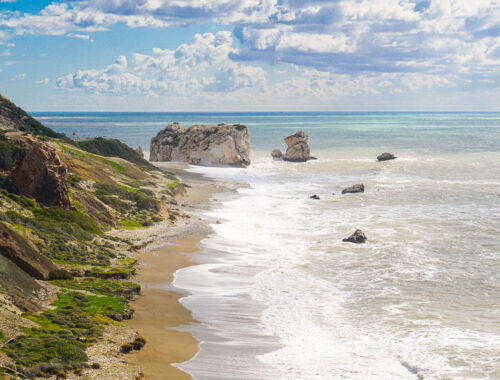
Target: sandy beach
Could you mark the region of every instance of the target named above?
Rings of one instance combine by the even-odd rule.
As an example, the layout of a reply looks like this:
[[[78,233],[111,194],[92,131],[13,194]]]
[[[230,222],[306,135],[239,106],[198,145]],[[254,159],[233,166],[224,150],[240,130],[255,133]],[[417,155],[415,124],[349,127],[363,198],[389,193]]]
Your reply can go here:
[[[172,280],[176,270],[193,264],[188,255],[196,251],[200,237],[188,237],[177,241],[171,245],[157,251],[142,253],[141,260],[142,264],[137,277],[143,287],[142,295],[130,304],[135,311],[134,318],[127,323],[139,332],[146,340],[147,344],[141,351],[134,353],[127,357],[129,363],[140,366],[147,379],[191,379],[190,375],[176,368],[171,364],[186,361],[196,354],[198,350],[198,342],[190,333],[176,330],[177,327],[194,323],[190,311],[183,307],[178,301],[182,294],[165,289]]]
[[[181,363],[193,357],[199,351],[199,344],[192,334],[178,329],[197,322],[192,317],[191,312],[178,301],[184,295],[172,289],[171,283],[177,270],[196,264],[189,256],[198,251],[200,242],[210,229],[207,224],[194,217],[188,224],[174,227],[138,254],[139,264],[136,279],[142,286],[141,296],[130,303],[135,312],[134,316],[127,324],[145,338],[147,343],[141,351],[129,354],[125,358],[128,363],[141,367],[146,379],[192,379],[190,375],[176,367],[174,363]],[[158,166],[176,174],[187,187],[187,193],[177,198],[181,211],[189,213],[197,205],[208,203],[212,194],[235,190],[240,184],[209,180],[199,174],[186,171],[189,165],[181,163],[157,163]]]

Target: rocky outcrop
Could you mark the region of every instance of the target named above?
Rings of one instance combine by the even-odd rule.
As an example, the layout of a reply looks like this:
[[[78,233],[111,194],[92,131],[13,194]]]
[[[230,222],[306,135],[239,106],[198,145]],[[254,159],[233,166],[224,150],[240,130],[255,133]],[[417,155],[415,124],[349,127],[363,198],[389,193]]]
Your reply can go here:
[[[363,231],[359,229],[357,229],[353,234],[348,237],[343,239],[342,241],[345,242],[349,242],[358,244],[365,243],[367,239]]]
[[[283,154],[282,154],[281,150],[277,149],[274,149],[271,153],[272,158],[277,159],[278,159],[282,158]]]
[[[391,153],[387,152],[385,152],[376,157],[378,161],[384,161],[396,159],[397,157]]]
[[[57,206],[67,209],[72,209],[74,206],[69,196],[66,176],[68,170],[59,157],[54,148],[32,136],[28,135],[19,138],[18,143],[23,146],[24,152],[23,157],[17,160],[9,175],[9,179],[17,188],[20,194],[36,199],[40,203],[46,206]]]
[[[6,258],[16,265],[25,272],[36,279],[47,279],[50,272],[57,268],[50,260],[43,256],[33,247],[27,243],[25,239],[2,223],[0,223],[0,255]]]
[[[364,184],[356,184],[354,185],[343,189],[342,194],[353,193],[363,193],[364,191]]]
[[[144,154],[143,151],[142,146],[140,146],[135,150],[138,155],[142,158],[144,158]]]
[[[24,311],[31,312],[36,312],[40,311],[42,307],[39,298],[42,294],[44,289],[38,282],[8,259],[0,255],[0,287],[9,297],[12,302],[19,308]]]
[[[315,200],[320,200],[320,197],[316,194],[312,195],[308,198]]]
[[[285,140],[288,148],[283,158],[285,161],[300,162],[304,162],[311,159],[310,154],[310,148],[308,142],[308,135],[301,131],[299,131],[293,135],[286,137]]]
[[[245,167],[250,164],[250,136],[247,127],[240,125],[196,125],[186,128],[179,123],[168,124],[164,130],[160,131],[156,137],[152,138],[150,152],[150,161],[180,161],[198,165],[209,166],[232,166]]]

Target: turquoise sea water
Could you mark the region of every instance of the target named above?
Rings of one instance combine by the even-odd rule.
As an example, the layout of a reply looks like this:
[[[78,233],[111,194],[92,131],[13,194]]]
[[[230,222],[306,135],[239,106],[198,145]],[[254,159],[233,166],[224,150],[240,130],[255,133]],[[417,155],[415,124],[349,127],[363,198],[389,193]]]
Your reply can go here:
[[[311,143],[313,149],[323,149],[337,147],[370,147],[392,149],[421,149],[427,151],[454,152],[476,152],[497,150],[500,144],[500,113],[249,113],[32,113],[36,118],[50,127],[69,136],[75,131],[79,137],[107,136],[119,139],[133,147],[142,146],[148,152],[150,139],[169,122],[177,121],[187,126],[198,123],[227,123],[241,123],[250,127],[252,148],[258,150],[271,150],[287,135],[301,129],[312,136]]]
[[[41,114],[34,115],[48,126],[68,134],[75,130],[78,136],[105,136],[118,138],[132,146],[149,150],[149,140],[169,122],[178,121],[188,126],[194,123],[243,123],[251,132],[252,163],[247,169],[223,168],[196,168],[192,169],[218,179],[243,181],[249,184],[235,195],[217,195],[210,208],[198,211],[200,217],[210,222],[215,232],[202,241],[197,265],[177,271],[174,285],[190,294],[181,300],[200,324],[189,328],[202,344],[198,356],[180,366],[198,379],[285,379],[289,380],[372,379],[499,379],[500,362],[500,113],[298,113],[220,114]],[[282,138],[299,130],[308,133],[313,155],[319,158],[300,165],[272,160],[269,153],[274,148],[286,149]],[[341,241],[358,227],[368,236],[368,243],[358,246]],[[358,183],[366,185],[364,194],[340,195],[343,188]],[[376,163],[375,156],[389,150],[399,157],[393,161]],[[320,201],[309,199],[312,193],[320,196]]]

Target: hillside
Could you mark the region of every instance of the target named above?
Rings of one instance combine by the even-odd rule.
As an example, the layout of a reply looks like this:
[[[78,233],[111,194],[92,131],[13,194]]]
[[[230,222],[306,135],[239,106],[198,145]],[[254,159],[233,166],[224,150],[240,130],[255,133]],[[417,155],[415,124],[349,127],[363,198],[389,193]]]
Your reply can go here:
[[[133,241],[126,231],[143,229],[157,223],[172,224],[186,216],[170,208],[175,202],[175,197],[184,192],[184,187],[175,176],[157,169],[142,159],[134,150],[117,140],[103,139],[90,139],[81,145],[42,125],[0,95],[0,214],[0,374],[20,374],[28,378],[58,376],[86,376],[94,372],[98,378],[135,376],[136,368],[126,367],[118,357],[122,345],[139,350],[145,342],[118,322],[133,315],[127,304],[129,300],[140,293],[140,286],[133,282],[135,260],[129,253],[145,242]],[[98,362],[100,346],[110,350],[108,361]]]

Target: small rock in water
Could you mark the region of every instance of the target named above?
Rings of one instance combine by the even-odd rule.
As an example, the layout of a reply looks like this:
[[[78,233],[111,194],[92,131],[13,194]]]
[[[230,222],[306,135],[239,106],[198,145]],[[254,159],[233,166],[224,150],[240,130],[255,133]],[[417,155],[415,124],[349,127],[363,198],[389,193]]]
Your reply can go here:
[[[283,158],[282,157],[282,153],[279,149],[275,149],[271,152],[271,156],[275,159]]]
[[[318,195],[314,194],[315,195],[311,195],[310,198],[310,199],[319,200],[320,200],[320,197]]]
[[[364,193],[364,184],[356,184],[354,185],[343,189],[342,194],[351,193]]]
[[[385,152],[376,157],[378,161],[384,161],[396,159],[397,157],[391,153],[387,152]]]
[[[349,242],[358,244],[365,243],[367,239],[363,231],[359,229],[357,229],[353,234],[348,237],[343,239],[342,241],[345,242]]]

